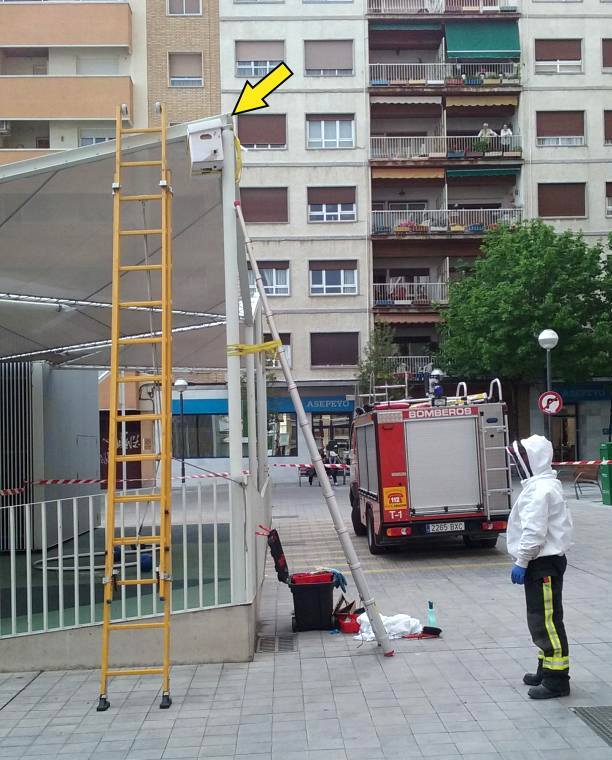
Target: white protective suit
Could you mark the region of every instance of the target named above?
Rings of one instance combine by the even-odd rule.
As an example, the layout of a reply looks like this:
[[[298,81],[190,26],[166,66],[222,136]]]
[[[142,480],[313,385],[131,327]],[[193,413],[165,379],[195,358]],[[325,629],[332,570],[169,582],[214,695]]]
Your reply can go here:
[[[533,435],[521,441],[528,459],[524,464],[525,474],[529,475],[529,468],[532,474],[521,481],[522,491],[512,508],[507,528],[507,548],[509,553],[515,560],[517,565],[526,568],[530,561],[542,556],[564,555],[573,543],[573,522],[563,494],[562,486],[551,466],[553,454],[552,444],[543,436]],[[518,465],[521,470],[521,458],[517,441],[512,448],[515,460],[518,454]]]

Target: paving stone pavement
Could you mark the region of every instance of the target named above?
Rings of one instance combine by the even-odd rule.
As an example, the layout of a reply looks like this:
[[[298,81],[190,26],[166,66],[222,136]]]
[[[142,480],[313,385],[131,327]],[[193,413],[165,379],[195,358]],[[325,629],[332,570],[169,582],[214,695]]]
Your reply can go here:
[[[157,678],[120,678],[111,682],[111,710],[101,714],[95,712],[98,676],[95,671],[0,674],[0,759],[51,758],[59,760],[156,760],[210,758],[256,760],[409,760],[419,758],[479,760],[612,760],[612,749],[574,715],[572,705],[612,705],[612,615],[609,602],[612,590],[609,538],[612,533],[612,509],[595,502],[571,500],[577,534],[566,577],[565,606],[572,661],[572,697],[535,704],[527,698],[521,675],[536,662],[526,627],[522,589],[509,583],[510,564],[502,538],[496,550],[468,550],[453,541],[375,557],[369,554],[364,538],[353,539],[382,613],[404,612],[424,618],[428,599],[434,600],[443,636],[438,640],[399,640],[394,658],[381,658],[375,644],[361,644],[349,636],[318,632],[299,633],[296,652],[256,655],[253,662],[174,667],[172,675],[173,708],[160,712]],[[292,572],[324,565],[347,569],[318,487],[283,485],[275,488],[273,512]],[[291,635],[292,596],[269,567],[261,605],[260,634]],[[348,519],[348,491],[339,486],[336,493]],[[356,591],[349,577],[349,597]]]

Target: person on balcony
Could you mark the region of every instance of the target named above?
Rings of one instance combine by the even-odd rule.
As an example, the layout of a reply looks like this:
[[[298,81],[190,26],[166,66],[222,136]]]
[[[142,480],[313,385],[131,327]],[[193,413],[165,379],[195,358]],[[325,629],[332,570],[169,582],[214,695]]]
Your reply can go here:
[[[501,142],[502,150],[506,151],[511,149],[512,142],[512,138],[513,134],[509,124],[504,123],[500,131]]]
[[[480,140],[481,139],[489,141],[491,137],[496,137],[497,133],[489,127],[488,123],[483,123],[482,127],[479,132],[477,136]]]

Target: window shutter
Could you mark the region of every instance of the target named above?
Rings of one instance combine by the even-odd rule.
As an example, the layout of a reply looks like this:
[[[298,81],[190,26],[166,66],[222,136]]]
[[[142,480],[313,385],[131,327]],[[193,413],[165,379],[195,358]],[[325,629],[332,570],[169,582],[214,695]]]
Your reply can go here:
[[[357,270],[357,260],[311,260],[309,263],[309,271],[326,270]]]
[[[318,40],[316,41],[305,41],[305,69],[353,69],[353,40]]]
[[[554,61],[558,60],[565,61],[580,61],[582,58],[582,39],[551,39],[547,40],[535,39],[535,61]]]
[[[267,114],[263,115],[243,114],[238,117],[238,133],[241,142],[245,144],[269,144],[286,145],[286,118],[285,114]]]
[[[585,217],[585,183],[544,183],[538,185],[538,213],[540,217]]]
[[[283,60],[284,56],[284,41],[236,41],[236,61],[262,60]]]
[[[263,260],[257,262],[259,269],[281,269],[285,270],[289,269],[289,261]]]
[[[311,333],[310,337],[311,347],[311,366],[354,366],[358,364],[359,358],[359,333],[353,332],[331,332],[329,333]]]
[[[602,64],[604,68],[612,68],[612,39],[608,38],[609,39],[602,39]]]
[[[169,53],[169,71],[171,77],[202,77],[202,57],[201,53]]]
[[[605,141],[612,141],[612,110],[604,111],[604,137]]]
[[[308,205],[317,204],[355,203],[355,187],[309,187],[308,192]]]
[[[279,335],[282,345],[290,346],[291,342],[290,337],[291,337],[290,333],[279,333]],[[268,333],[264,333],[264,341],[267,342],[273,340],[272,335]]]
[[[545,137],[584,136],[584,111],[551,111],[541,112],[536,113],[537,137]]]
[[[612,198],[612,182],[606,182],[606,197],[608,198]]]
[[[250,222],[283,223],[288,221],[287,188],[241,188],[240,194],[242,207],[245,221]]]
[[[324,121],[354,120],[354,114],[307,114],[306,117],[307,121],[317,122]]]

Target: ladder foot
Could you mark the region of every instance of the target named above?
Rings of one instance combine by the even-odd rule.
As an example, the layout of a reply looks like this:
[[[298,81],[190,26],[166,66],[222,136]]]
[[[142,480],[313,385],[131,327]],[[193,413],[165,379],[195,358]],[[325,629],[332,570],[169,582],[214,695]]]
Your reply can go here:
[[[96,709],[97,712],[103,712],[109,709],[110,703],[106,696],[107,695],[100,695],[98,705]]]
[[[163,693],[162,696],[160,704],[160,709],[169,709],[172,703],[172,700],[169,694],[170,693]]]

